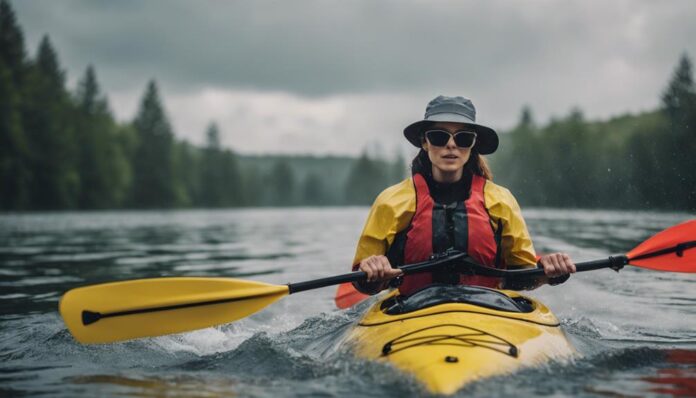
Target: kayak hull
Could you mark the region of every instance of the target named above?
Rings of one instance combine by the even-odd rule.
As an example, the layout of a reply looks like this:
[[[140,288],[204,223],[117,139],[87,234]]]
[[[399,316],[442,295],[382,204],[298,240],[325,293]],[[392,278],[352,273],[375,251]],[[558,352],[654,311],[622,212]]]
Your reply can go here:
[[[575,350],[566,338],[557,319],[545,305],[528,297],[524,298],[533,310],[526,313],[510,312],[469,303],[453,302],[440,304],[401,314],[389,315],[382,307],[383,302],[397,293],[392,293],[371,308],[350,334],[348,338],[356,355],[362,358],[387,362],[418,380],[431,392],[441,394],[452,394],[470,382],[483,378],[511,373],[522,367],[541,365],[549,361],[565,358],[574,354]],[[513,291],[495,291],[511,297],[523,297]]]

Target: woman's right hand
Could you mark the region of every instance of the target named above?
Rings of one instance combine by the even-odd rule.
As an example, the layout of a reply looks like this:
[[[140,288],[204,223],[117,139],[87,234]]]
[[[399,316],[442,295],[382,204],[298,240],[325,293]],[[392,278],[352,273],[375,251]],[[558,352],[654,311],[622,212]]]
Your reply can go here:
[[[359,270],[365,272],[367,275],[367,282],[386,281],[398,276],[402,275],[402,271],[397,268],[393,268],[385,255],[373,255],[362,260],[359,265]]]

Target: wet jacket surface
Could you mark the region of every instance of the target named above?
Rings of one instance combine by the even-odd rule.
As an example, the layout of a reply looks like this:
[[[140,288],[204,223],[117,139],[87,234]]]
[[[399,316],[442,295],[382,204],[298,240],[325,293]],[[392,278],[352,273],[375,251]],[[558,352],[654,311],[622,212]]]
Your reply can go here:
[[[408,228],[415,214],[417,205],[416,190],[413,178],[409,178],[384,190],[377,198],[373,204],[357,246],[353,269],[357,269],[360,261],[372,255],[386,255],[398,234]],[[500,246],[503,263],[511,268],[536,266],[535,252],[518,204],[513,195],[506,189],[486,179],[483,183],[483,206],[488,214],[492,233],[500,236]],[[468,198],[471,176],[462,189],[462,183],[448,184],[438,184],[428,177],[427,180],[431,196],[437,202],[457,200],[463,201]],[[360,291],[373,294],[386,287],[386,283],[363,283],[355,285]]]

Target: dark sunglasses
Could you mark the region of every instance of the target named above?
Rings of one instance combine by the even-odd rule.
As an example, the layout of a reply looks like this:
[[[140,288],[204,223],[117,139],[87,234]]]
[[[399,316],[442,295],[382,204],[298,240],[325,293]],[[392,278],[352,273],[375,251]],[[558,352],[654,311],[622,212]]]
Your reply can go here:
[[[430,144],[439,147],[445,147],[449,141],[450,137],[453,137],[456,145],[461,148],[471,148],[475,143],[477,134],[475,132],[462,130],[463,131],[458,131],[452,134],[444,130],[429,130],[424,133],[425,137]]]

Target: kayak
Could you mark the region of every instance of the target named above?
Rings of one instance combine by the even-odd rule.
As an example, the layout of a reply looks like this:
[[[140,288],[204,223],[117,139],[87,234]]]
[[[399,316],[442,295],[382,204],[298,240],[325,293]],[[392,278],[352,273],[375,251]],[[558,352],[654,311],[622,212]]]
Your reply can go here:
[[[483,378],[511,373],[523,367],[534,366],[572,356],[576,351],[565,336],[555,315],[541,302],[512,291],[460,285],[433,285],[407,297],[399,296],[397,291],[392,292],[372,306],[347,337],[347,342],[358,357],[388,363],[419,380],[430,392],[438,394],[453,394],[468,383]]]

